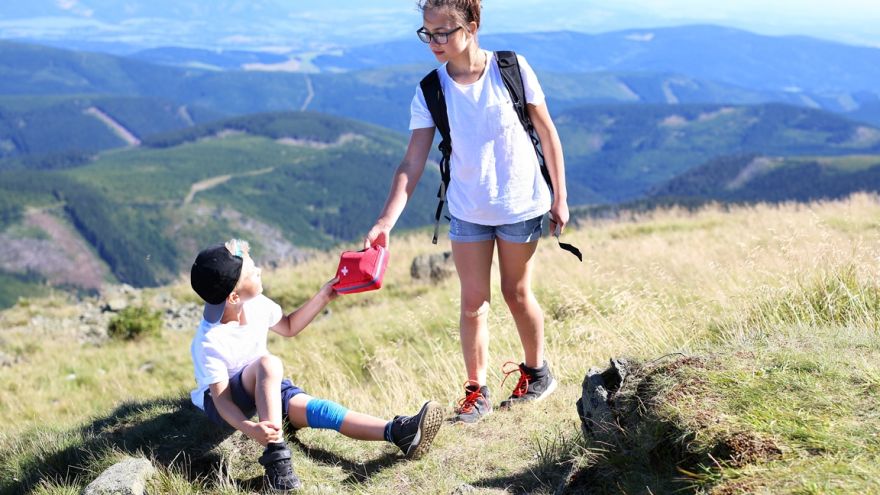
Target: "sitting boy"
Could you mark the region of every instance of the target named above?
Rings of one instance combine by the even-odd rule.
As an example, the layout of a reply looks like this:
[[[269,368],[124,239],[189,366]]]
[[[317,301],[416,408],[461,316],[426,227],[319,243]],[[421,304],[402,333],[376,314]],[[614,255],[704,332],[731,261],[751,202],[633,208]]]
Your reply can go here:
[[[198,386],[191,394],[192,402],[216,424],[229,424],[266,448],[258,461],[264,466],[268,485],[274,490],[290,490],[302,486],[291,466],[291,455],[281,429],[285,417],[294,428],[306,427],[332,429],[348,437],[361,440],[388,441],[400,448],[406,458],[418,458],[427,451],[442,422],[442,408],[435,402],[426,402],[415,416],[398,416],[389,421],[349,410],[333,402],[312,397],[283,377],[283,365],[280,359],[267,351],[268,329],[286,337],[297,336],[336,295],[331,281],[323,286],[316,295],[285,317],[280,306],[262,294],[261,271],[250,257],[248,242],[234,239],[226,243],[204,249],[198,255],[191,269],[191,286],[205,302],[204,315],[190,347]],[[259,421],[250,420],[256,411]]]

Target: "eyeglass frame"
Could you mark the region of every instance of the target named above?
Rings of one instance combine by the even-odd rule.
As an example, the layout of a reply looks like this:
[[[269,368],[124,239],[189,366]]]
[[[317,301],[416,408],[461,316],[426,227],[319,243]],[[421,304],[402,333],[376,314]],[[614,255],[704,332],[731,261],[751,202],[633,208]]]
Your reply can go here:
[[[428,31],[425,27],[420,28],[416,31],[417,35],[422,42],[430,44],[433,41],[440,45],[443,45],[448,43],[449,36],[454,33],[463,28],[462,26],[459,26],[448,32],[440,32],[432,33]],[[439,36],[443,36],[444,41],[440,42]],[[427,39],[423,38],[423,35],[427,37]]]

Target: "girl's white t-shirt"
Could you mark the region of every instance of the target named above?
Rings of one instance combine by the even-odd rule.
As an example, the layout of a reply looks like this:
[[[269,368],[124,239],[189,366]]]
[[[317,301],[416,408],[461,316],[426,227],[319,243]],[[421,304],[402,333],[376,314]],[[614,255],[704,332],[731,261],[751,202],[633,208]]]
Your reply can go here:
[[[466,85],[455,82],[448,73],[446,63],[438,71],[446,102],[452,143],[451,168],[451,180],[447,196],[449,212],[455,217],[476,224],[494,226],[522,222],[546,213],[551,205],[550,191],[540,171],[536,153],[529,137],[519,120],[501,76],[494,52],[483,50],[488,59],[486,70],[476,82]],[[526,102],[535,105],[543,104],[545,97],[534,72],[522,56],[517,55],[524,84]],[[410,130],[435,126],[419,86],[411,104]]]
[[[191,351],[197,388],[190,393],[193,404],[204,410],[204,393],[211,384],[229,379],[254,361],[267,354],[267,337],[269,328],[277,324],[283,316],[281,306],[263,295],[259,295],[253,299],[244,303],[244,313],[248,324],[240,325],[236,322],[222,324],[206,322],[203,318],[191,344]]]

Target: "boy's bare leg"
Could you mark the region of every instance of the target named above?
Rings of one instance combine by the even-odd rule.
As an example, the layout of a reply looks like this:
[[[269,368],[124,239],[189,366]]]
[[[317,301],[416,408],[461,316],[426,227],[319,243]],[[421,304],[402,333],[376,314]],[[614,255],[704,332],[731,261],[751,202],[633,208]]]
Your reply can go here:
[[[258,414],[260,421],[268,421],[275,425],[280,432],[282,428],[282,417],[281,398],[279,393],[283,372],[283,364],[277,356],[266,355],[248,365],[242,373],[242,381],[246,391],[255,398]]]
[[[525,244],[509,242],[499,239],[498,246],[502,293],[516,325],[524,352],[524,362],[528,367],[537,368],[542,366],[544,359],[544,319],[542,310],[531,289],[531,277],[533,262],[533,258],[537,245],[537,241]]]
[[[385,440],[384,433],[388,420],[381,419],[370,415],[349,410],[346,414],[341,425],[339,432],[347,437],[359,440],[378,441]],[[290,399],[288,413],[291,424],[297,428],[304,428],[309,427],[306,412],[306,406],[313,397],[306,394],[298,394]]]
[[[452,242],[453,257],[460,282],[461,303],[460,314],[460,339],[468,380],[482,385],[486,384],[489,336],[488,323],[488,313],[490,301],[490,290],[491,269],[494,247],[494,240],[469,243]]]

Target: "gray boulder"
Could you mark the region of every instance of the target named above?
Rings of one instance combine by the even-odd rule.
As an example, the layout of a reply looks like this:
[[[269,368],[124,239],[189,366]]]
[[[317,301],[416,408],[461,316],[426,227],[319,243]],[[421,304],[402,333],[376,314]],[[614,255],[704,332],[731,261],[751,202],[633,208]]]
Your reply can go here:
[[[83,495],[144,495],[146,482],[155,474],[155,469],[149,460],[142,458],[128,458],[106,469],[102,474],[84,489]]]
[[[582,396],[576,403],[577,408],[585,438],[603,441],[615,436],[618,429],[612,408],[615,395],[624,383],[630,371],[630,366],[627,360],[620,358],[612,358],[607,369],[590,368],[585,377],[582,384]]]
[[[447,251],[439,254],[423,255],[414,258],[411,267],[411,278],[419,280],[429,280],[433,282],[438,282],[450,277],[455,273],[455,268],[451,251]]]

